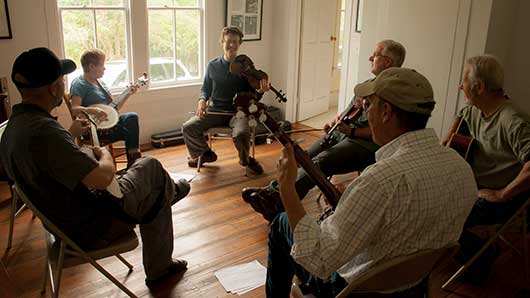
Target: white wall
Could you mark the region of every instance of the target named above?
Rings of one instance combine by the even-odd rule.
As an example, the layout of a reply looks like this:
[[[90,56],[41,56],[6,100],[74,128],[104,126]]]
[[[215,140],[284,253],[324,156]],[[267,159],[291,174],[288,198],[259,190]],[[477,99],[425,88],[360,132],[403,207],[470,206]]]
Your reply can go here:
[[[141,143],[149,143],[151,134],[179,128],[190,116],[187,112],[195,110],[200,84],[182,87],[154,90],[141,91],[127,102],[124,111],[136,111],[140,114]],[[0,76],[10,76],[12,63],[22,51],[35,47],[42,46],[56,48],[53,39],[53,34],[49,37],[48,30],[57,21],[47,19],[45,1],[25,0],[10,0],[8,4],[13,34],[13,39],[7,40],[0,40]],[[262,39],[258,41],[244,42],[239,52],[249,55],[255,63],[257,68],[262,69],[267,72],[271,70],[271,45],[273,37],[273,16],[271,12],[274,2],[265,0],[263,6]],[[208,60],[223,53],[219,42],[219,33],[224,26],[225,10],[225,1],[215,0],[206,0],[206,45],[205,54]],[[20,102],[20,95],[12,83],[10,81],[9,91],[12,104]],[[64,109],[59,113],[60,119],[69,119]],[[269,101],[269,94],[265,100]]]
[[[402,43],[407,50],[407,56],[403,67],[415,68],[426,76],[430,81],[433,87],[437,104],[428,126],[435,128],[439,135],[447,130],[447,126],[455,112],[458,104],[458,84],[460,80],[462,63],[465,57],[472,53],[484,51],[491,6],[491,0],[452,0],[448,1],[426,0],[401,0],[397,1],[381,0],[365,1],[359,64],[359,70],[358,81],[362,81],[371,77],[370,64],[365,62],[371,53],[376,42],[386,38],[394,39]]]

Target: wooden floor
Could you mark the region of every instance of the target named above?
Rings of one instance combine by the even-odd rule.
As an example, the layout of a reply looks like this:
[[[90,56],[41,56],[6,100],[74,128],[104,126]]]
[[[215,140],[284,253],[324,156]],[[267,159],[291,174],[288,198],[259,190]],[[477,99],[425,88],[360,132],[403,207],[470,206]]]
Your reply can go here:
[[[141,247],[124,255],[136,268],[129,276],[126,269],[116,258],[103,259],[100,263],[140,297],[234,297],[231,293],[226,293],[214,275],[214,271],[224,267],[257,259],[261,264],[266,265],[268,223],[242,201],[240,194],[242,188],[248,186],[261,186],[267,184],[275,175],[280,146],[276,143],[257,146],[255,155],[265,168],[265,174],[258,177],[247,178],[238,164],[235,149],[229,141],[217,140],[213,146],[219,157],[218,161],[205,167],[193,180],[191,194],[173,207],[174,241],[174,257],[187,259],[190,267],[181,279],[170,280],[164,288],[151,292],[144,284]],[[7,187],[3,184],[0,193],[0,249],[2,253],[0,267],[0,297],[38,297],[44,265],[45,249],[42,227],[38,219],[32,219],[30,211],[24,211],[15,221],[14,245],[9,251],[4,250],[7,242],[9,205]],[[486,286],[477,288],[464,284],[455,284],[455,290],[458,294],[440,291],[440,285],[457,267],[451,260],[447,260],[434,272],[431,288],[435,297],[530,297],[528,290],[524,291],[520,258],[507,251],[497,261],[494,272]],[[66,269],[63,275],[61,297],[125,297],[121,291],[88,264]],[[194,170],[187,167],[185,162],[187,153],[183,145],[144,152],[159,159],[168,171],[195,174]],[[313,190],[303,203],[313,212],[319,212],[316,201],[317,191]],[[294,137],[306,139],[302,146],[308,147],[317,134],[302,133]],[[262,287],[241,297],[265,297]],[[346,175],[338,178],[339,182],[352,178]]]

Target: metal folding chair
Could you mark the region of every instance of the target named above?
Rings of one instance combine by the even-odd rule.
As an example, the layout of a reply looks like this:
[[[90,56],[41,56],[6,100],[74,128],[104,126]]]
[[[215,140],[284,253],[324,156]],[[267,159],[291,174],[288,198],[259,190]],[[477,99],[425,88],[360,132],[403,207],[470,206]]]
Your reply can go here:
[[[452,283],[455,280],[471,267],[474,262],[498,239],[504,242],[519,255],[523,257],[523,269],[526,281],[530,283],[529,276],[529,266],[530,266],[528,258],[528,244],[526,240],[527,230],[527,210],[530,205],[530,198],[528,198],[525,203],[520,206],[519,208],[504,224],[500,225],[494,233],[478,252],[463,265],[442,285],[442,289],[449,290],[449,287]],[[522,237],[522,252],[518,249],[504,237],[502,235],[505,230],[514,223],[517,219],[521,219],[522,225],[521,229]],[[478,226],[481,227],[495,227],[493,226]]]
[[[67,268],[84,263],[89,263],[130,297],[138,297],[100,265],[96,260],[112,256],[115,256],[129,268],[130,273],[134,267],[119,254],[130,251],[138,247],[138,239],[134,231],[114,241],[108,246],[102,249],[87,251],[83,250],[43,214],[39,211],[15,182],[15,191],[28,208],[40,219],[44,227],[47,246],[47,256],[45,264],[45,269],[41,294],[45,292],[48,281],[49,279],[52,297],[58,297],[59,295],[61,277],[63,268]]]

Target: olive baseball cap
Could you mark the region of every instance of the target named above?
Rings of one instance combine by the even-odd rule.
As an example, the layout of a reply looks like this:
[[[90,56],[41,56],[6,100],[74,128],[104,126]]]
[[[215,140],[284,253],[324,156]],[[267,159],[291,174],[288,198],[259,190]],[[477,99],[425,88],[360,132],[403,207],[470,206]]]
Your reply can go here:
[[[38,48],[34,48],[24,52],[17,57],[13,65],[11,77],[15,85],[19,88],[36,88],[48,85],[55,81],[61,76],[72,72],[76,69],[76,65],[72,60],[66,59],[59,59],[49,48],[40,47]]]
[[[434,108],[435,104],[432,86],[424,76],[415,70],[406,68],[392,67],[383,71],[373,80],[356,85],[354,91],[356,96],[365,97],[375,94],[379,97],[403,110],[410,112],[430,115]]]

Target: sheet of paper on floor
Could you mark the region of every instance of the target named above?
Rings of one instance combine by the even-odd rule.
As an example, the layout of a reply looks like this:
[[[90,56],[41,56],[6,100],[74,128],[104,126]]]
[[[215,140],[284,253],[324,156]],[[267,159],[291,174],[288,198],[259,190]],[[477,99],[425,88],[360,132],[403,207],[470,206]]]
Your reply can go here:
[[[264,285],[266,280],[266,268],[256,260],[253,261],[221,269],[213,273],[218,279],[227,292],[235,293],[240,295]]]

